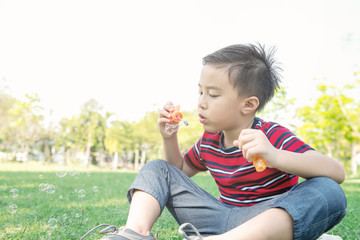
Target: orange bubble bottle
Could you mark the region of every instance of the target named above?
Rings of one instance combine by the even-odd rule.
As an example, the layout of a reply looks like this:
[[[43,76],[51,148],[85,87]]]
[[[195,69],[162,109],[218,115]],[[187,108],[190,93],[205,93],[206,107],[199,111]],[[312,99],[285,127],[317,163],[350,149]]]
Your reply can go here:
[[[257,155],[253,157],[252,161],[255,168],[257,172],[261,172],[265,170],[266,168],[266,166],[265,161],[259,156]]]

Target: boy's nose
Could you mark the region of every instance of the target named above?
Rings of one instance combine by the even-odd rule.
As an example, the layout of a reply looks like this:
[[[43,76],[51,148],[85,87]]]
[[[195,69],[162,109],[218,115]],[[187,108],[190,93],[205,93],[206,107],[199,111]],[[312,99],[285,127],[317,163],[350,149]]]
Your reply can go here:
[[[200,96],[198,100],[198,108],[202,109],[206,109],[207,105],[205,101],[204,102],[204,97]]]

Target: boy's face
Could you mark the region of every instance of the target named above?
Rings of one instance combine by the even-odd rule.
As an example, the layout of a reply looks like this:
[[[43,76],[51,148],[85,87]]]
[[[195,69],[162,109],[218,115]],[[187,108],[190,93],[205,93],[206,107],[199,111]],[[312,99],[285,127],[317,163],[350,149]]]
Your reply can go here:
[[[199,85],[198,114],[199,112],[200,121],[203,125],[205,130],[209,132],[228,131],[233,131],[239,129],[241,125],[242,116],[241,109],[243,98],[238,96],[238,91],[231,83],[228,77],[228,73],[224,67],[220,68],[212,65],[205,65],[202,70]]]

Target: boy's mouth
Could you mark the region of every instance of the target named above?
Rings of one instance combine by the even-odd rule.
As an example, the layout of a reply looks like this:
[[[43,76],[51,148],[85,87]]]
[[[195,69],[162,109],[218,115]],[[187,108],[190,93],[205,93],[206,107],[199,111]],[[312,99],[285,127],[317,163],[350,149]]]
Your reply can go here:
[[[199,117],[200,123],[205,123],[206,119],[203,115],[199,114]]]

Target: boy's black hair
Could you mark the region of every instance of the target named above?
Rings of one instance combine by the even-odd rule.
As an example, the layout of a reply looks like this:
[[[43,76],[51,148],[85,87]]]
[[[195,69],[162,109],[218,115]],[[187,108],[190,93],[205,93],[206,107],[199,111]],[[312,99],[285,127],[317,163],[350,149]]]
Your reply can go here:
[[[273,97],[275,92],[279,87],[279,83],[281,82],[281,78],[278,72],[282,69],[277,66],[273,56],[275,51],[274,48],[269,49],[268,53],[265,52],[265,47],[259,44],[255,45],[251,44],[246,45],[240,44],[236,44],[221,49],[204,57],[203,60],[203,65],[210,64],[221,67],[227,67],[229,78],[235,88],[236,87],[239,91],[239,96],[256,96],[259,100],[259,105],[256,111],[261,111],[268,101]]]

